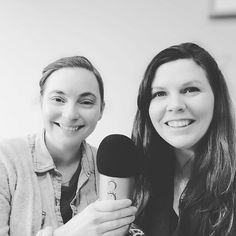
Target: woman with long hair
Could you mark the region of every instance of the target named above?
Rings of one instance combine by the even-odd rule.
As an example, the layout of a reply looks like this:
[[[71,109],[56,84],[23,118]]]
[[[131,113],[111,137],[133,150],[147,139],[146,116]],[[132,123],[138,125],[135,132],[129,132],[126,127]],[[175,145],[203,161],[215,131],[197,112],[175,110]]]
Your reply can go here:
[[[163,50],[154,57],[146,69],[143,80],[140,85],[138,97],[138,108],[133,127],[132,136],[138,149],[145,158],[145,170],[139,180],[141,187],[140,195],[143,202],[143,209],[137,218],[136,223],[142,226],[147,236],[168,236],[172,235],[185,236],[201,235],[208,236],[235,235],[235,195],[236,191],[235,180],[236,163],[235,148],[235,127],[231,101],[225,80],[214,58],[203,48],[193,43],[184,43],[169,47]]]

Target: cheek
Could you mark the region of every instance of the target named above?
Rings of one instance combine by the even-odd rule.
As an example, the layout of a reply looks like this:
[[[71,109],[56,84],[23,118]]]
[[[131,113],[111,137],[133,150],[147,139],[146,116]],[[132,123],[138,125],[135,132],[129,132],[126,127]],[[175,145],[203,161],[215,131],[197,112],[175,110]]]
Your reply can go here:
[[[214,109],[214,97],[210,96],[209,98],[209,96],[204,99],[200,100],[202,101],[197,101],[194,106],[191,106],[194,108],[193,112],[201,119],[203,119],[210,122],[212,118]]]
[[[213,104],[209,104],[208,109],[205,109],[204,113],[205,115],[205,121],[207,128],[208,128],[212,120],[214,111],[214,102]]]
[[[100,119],[101,115],[100,108],[96,108],[98,109],[88,110],[84,110],[83,115],[81,112],[81,117],[82,115],[84,119],[89,123],[93,124],[98,123],[96,122]]]
[[[155,127],[155,124],[161,121],[164,116],[165,112],[165,110],[162,104],[158,103],[157,103],[154,101],[153,100],[150,104],[149,109],[149,115],[152,122]]]
[[[42,104],[41,108],[41,112],[44,120],[48,120],[55,117],[58,113],[58,109],[54,108],[56,107],[50,106],[47,104]]]
[[[97,122],[101,119],[102,115],[101,110],[99,109],[95,112],[94,116],[94,118],[95,116],[94,121]]]

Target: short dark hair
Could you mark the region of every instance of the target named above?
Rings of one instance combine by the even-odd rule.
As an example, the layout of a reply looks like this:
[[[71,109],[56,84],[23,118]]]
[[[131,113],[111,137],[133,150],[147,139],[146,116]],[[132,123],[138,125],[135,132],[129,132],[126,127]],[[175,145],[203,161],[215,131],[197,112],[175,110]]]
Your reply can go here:
[[[40,90],[40,94],[43,95],[45,87],[45,84],[50,75],[54,72],[60,69],[65,68],[82,68],[86,69],[94,74],[97,80],[99,87],[100,94],[101,100],[101,107],[104,103],[104,87],[102,78],[99,72],[98,71],[86,57],[82,56],[74,56],[70,57],[64,57],[55,61],[51,63],[43,69],[42,76],[42,77],[39,82]]]

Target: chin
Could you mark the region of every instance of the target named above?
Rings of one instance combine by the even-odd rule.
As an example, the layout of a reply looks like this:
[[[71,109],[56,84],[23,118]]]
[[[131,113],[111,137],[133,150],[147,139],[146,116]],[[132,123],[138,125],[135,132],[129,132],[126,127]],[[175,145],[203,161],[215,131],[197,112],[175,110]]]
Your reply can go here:
[[[177,149],[185,150],[190,149],[191,149],[195,146],[195,142],[190,142],[192,143],[188,142],[168,142],[170,145]]]

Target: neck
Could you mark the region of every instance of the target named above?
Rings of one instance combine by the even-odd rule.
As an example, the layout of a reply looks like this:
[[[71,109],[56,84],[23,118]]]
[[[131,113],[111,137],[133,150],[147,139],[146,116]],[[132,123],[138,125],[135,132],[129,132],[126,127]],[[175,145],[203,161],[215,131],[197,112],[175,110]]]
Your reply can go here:
[[[194,151],[192,150],[185,150],[175,149],[176,163],[176,176],[179,176],[180,178],[187,179],[185,178],[189,179],[191,173],[193,161],[194,159]]]
[[[56,166],[59,167],[66,166],[70,165],[79,161],[81,156],[81,143],[78,143],[75,148],[69,147],[63,147],[54,145],[54,143],[50,142],[47,138],[45,134],[45,143],[48,150],[53,159]]]

